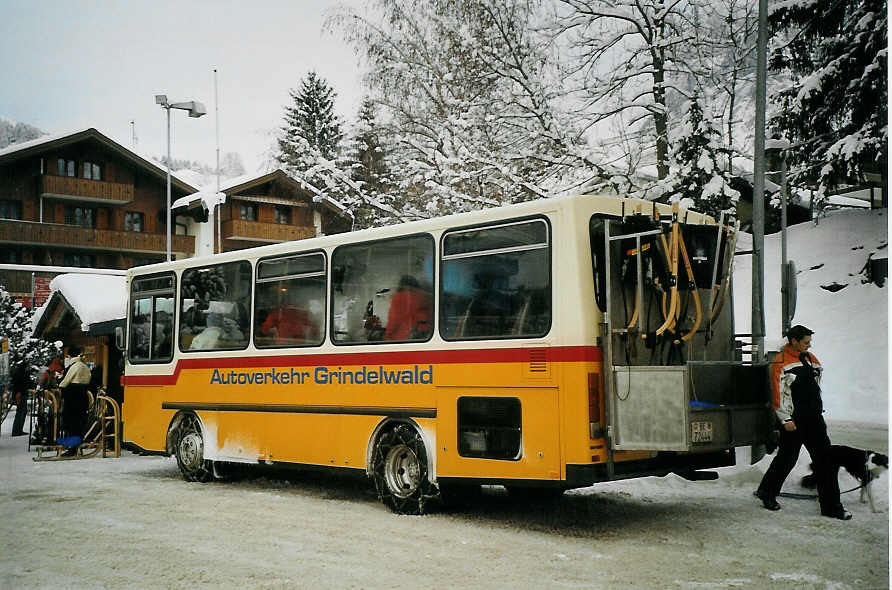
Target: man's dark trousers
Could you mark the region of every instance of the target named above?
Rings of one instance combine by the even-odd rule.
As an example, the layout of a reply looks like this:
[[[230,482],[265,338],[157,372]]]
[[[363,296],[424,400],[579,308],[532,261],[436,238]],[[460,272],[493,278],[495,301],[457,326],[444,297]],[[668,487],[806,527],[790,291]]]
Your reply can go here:
[[[15,436],[22,435],[25,421],[27,414],[28,397],[29,397],[27,392],[21,392],[17,401],[17,406],[12,428],[12,435]]]
[[[812,458],[821,509],[821,513],[833,513],[841,508],[839,497],[838,470],[839,466],[831,458],[830,442],[825,423],[822,417],[794,420],[797,427],[795,431],[790,432],[782,428],[777,453],[760,484],[760,490],[773,498],[779,494],[783,484],[795,465],[803,444]]]

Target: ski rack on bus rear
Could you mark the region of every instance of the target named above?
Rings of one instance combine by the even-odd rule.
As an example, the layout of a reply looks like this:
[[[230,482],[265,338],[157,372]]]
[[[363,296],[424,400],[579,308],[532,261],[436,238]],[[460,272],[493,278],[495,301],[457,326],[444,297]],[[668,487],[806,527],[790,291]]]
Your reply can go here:
[[[656,204],[651,215],[637,214],[604,220],[606,308],[602,325],[608,449],[607,479],[616,478],[615,453],[623,451],[648,451],[654,457],[663,454],[684,465],[683,457],[726,450],[749,445],[757,447],[767,440],[770,422],[768,364],[749,364],[735,359],[733,305],[724,305],[724,300],[731,297],[731,265],[739,224],[725,224],[724,213],[717,224],[709,224],[705,217],[699,225],[683,223],[676,203],[669,218],[659,216]],[[628,307],[629,293],[635,298],[630,314]]]

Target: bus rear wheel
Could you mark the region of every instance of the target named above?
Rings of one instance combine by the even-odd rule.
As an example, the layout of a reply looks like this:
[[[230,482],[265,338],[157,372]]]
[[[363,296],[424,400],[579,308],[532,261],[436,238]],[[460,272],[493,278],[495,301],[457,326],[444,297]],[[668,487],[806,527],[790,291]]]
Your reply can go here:
[[[207,482],[213,478],[213,465],[212,461],[204,459],[204,443],[201,425],[196,415],[189,414],[183,418],[178,428],[175,451],[177,463],[185,480],[192,482]]]
[[[383,433],[376,442],[373,457],[373,477],[378,495],[382,502],[396,513],[418,515],[424,514],[430,502],[437,497],[436,491],[428,478],[427,457],[422,438],[416,430],[408,425],[402,424]]]

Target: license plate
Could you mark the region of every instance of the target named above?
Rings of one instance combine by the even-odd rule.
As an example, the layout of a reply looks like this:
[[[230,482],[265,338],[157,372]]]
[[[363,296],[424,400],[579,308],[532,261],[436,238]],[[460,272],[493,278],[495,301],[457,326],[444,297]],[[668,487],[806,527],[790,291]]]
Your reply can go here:
[[[713,438],[713,424],[710,422],[692,422],[692,443],[705,442],[712,442]]]

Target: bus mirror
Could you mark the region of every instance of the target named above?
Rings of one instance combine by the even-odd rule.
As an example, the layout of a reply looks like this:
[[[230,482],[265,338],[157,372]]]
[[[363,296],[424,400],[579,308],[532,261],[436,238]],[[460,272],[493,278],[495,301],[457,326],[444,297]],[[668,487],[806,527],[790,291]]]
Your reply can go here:
[[[123,328],[120,326],[115,326],[115,343],[117,348],[121,351],[125,351],[125,344]]]

